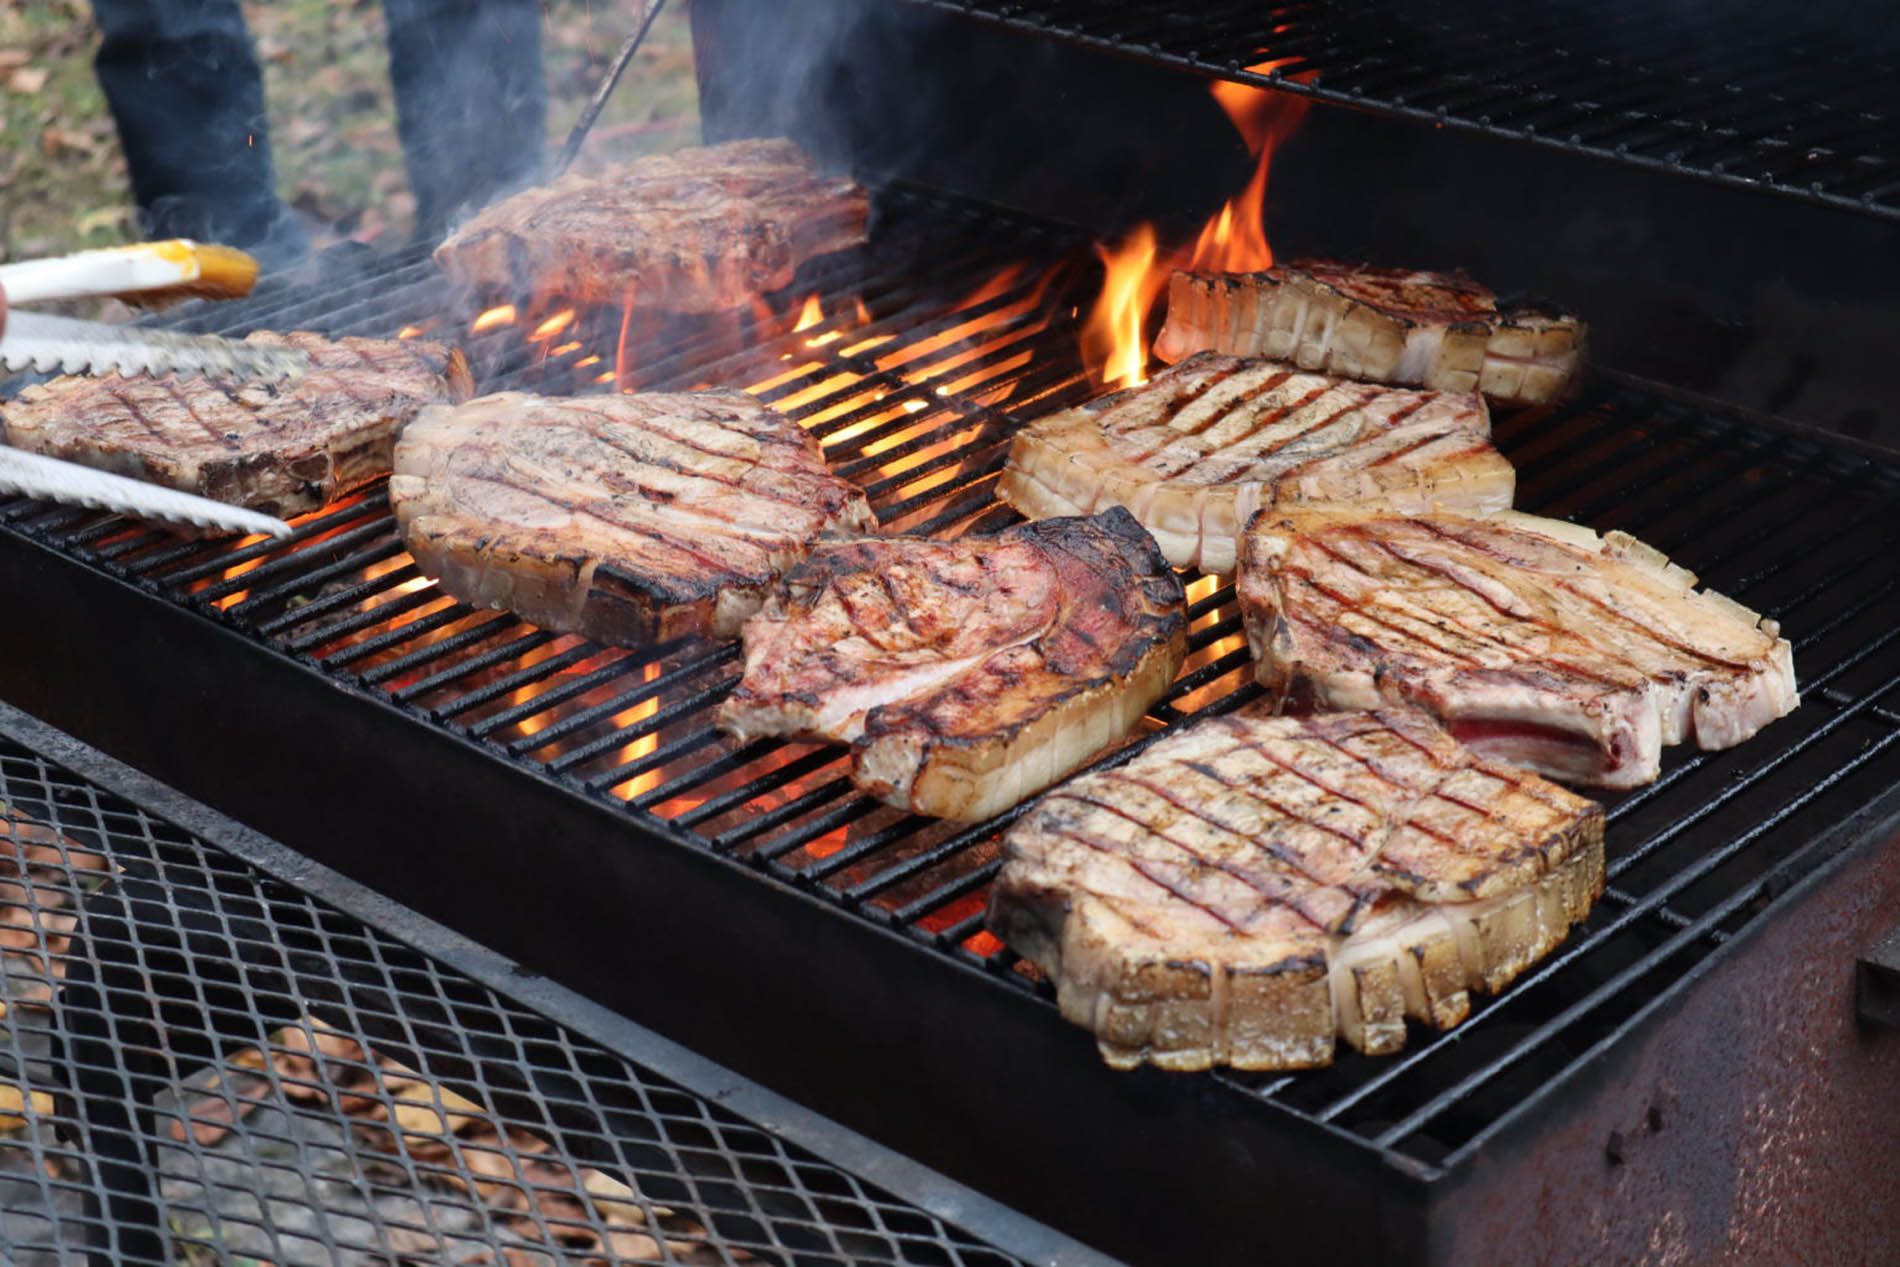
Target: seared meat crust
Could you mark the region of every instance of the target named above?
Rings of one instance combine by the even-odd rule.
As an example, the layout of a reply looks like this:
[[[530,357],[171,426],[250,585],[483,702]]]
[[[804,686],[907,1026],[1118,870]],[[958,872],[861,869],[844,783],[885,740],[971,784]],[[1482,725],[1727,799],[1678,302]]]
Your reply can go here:
[[[1247,529],[1237,590],[1260,680],[1301,706],[1350,709],[1398,703],[1430,711],[1476,751],[1573,782],[1627,788],[1656,778],[1661,747],[1694,737],[1703,749],[1733,746],[1798,705],[1790,647],[1773,622],[1712,591],[1695,592],[1695,577],[1636,539],[1510,511],[1479,521],[1449,514],[1416,518],[1344,510],[1263,512]]]
[[[829,474],[816,441],[795,422],[737,390],[679,394],[604,395],[555,399],[506,392],[427,412],[406,430],[398,447],[390,497],[407,545],[422,568],[462,601],[512,610],[547,629],[576,632],[604,643],[633,644],[694,633],[732,638],[772,585],[826,532],[875,530],[876,522],[861,490]]]
[[[997,495],[1029,517],[1084,513],[1114,505],[1125,506],[1153,533],[1171,562],[1212,572],[1232,572],[1239,529],[1263,505],[1328,503],[1372,504],[1412,513],[1443,506],[1480,514],[1510,506],[1515,472],[1490,444],[1488,412],[1476,395],[1415,391],[1348,382],[1274,363],[1204,352],[1157,375],[1150,383],[1036,420],[1017,434]]]
[[[439,343],[258,332],[247,342],[297,346],[309,352],[310,366],[298,379],[276,384],[222,382],[198,377],[64,377],[25,389],[15,401],[0,403],[0,426],[11,445],[283,517],[320,508],[356,486],[390,471],[397,432],[426,406],[465,399],[473,387],[462,353]]]
[[[1580,369],[1586,329],[1575,317],[1529,309],[1499,311],[1494,293],[1460,273],[1435,273],[1306,260],[1249,274],[1175,272],[1170,280],[1168,316],[1155,344],[1156,355],[1171,362],[1203,349],[1273,359],[1350,378],[1455,391],[1480,391],[1494,403],[1516,405],[1549,402],[1568,393]]]
[[[1082,775],[1045,795],[1004,836],[1005,864],[991,895],[988,926],[1055,980],[1062,1015],[1095,1032],[1103,1059],[1115,1067],[1290,1069],[1329,1063],[1338,1036],[1371,1055],[1402,1047],[1407,1017],[1448,1029],[1469,1014],[1471,990],[1497,991],[1564,937],[1602,891],[1603,865],[1601,808],[1522,770],[1473,755],[1423,715],[1406,710],[1275,717],[1256,707],[1173,731],[1123,767]]]
[[[463,223],[436,249],[435,258],[452,282],[519,295],[558,295],[584,306],[609,303],[677,312],[723,312],[789,283],[803,260],[864,242],[869,200],[852,180],[820,175],[814,158],[785,139],[751,139],[635,159],[623,167],[591,176],[570,175],[503,200]]]
[[[720,727],[741,740],[773,735],[852,744],[854,781],[869,795],[916,812],[964,820],[986,819],[1047,786],[1127,735],[1173,679],[1186,653],[1186,620],[1181,582],[1134,519],[1118,509],[1092,518],[1056,519],[1013,527],[996,536],[942,540],[891,538],[820,544],[761,613],[745,624],[745,677],[719,711]]]

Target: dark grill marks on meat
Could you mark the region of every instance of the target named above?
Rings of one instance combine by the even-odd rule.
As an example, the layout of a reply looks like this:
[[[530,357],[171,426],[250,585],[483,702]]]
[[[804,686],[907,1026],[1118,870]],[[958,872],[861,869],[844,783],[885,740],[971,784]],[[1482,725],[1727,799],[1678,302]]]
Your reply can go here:
[[[1462,274],[1424,272],[1306,260],[1250,274],[1176,272],[1170,280],[1168,317],[1154,347],[1159,358],[1172,362],[1203,350],[1269,358],[1349,378],[1454,391],[1478,391],[1499,404],[1542,404],[1566,394],[1580,369],[1585,330],[1576,318],[1529,309],[1499,311],[1494,294]]]
[[[1373,512],[1329,511],[1265,512],[1247,529],[1238,592],[1260,678],[1300,706],[1349,707],[1403,704],[1428,710],[1477,750],[1566,779],[1607,787],[1632,787],[1657,776],[1661,747],[1694,737],[1704,749],[1732,746],[1798,705],[1789,644],[1769,621],[1713,592],[1694,592],[1695,577],[1626,534],[1596,535],[1573,525],[1507,512],[1480,521],[1449,515],[1404,518]]]
[[[686,394],[611,395],[554,400],[507,392],[424,414],[406,431],[397,452],[390,496],[407,544],[421,566],[463,601],[509,609],[548,629],[577,632],[601,642],[629,644],[696,633],[733,637],[771,585],[825,533],[876,528],[863,493],[828,473],[817,444],[797,423],[760,405],[745,392],[723,391]]]
[[[1373,504],[1415,513],[1442,506],[1483,513],[1509,506],[1515,480],[1510,466],[1489,444],[1489,418],[1478,396],[1412,391],[1346,381],[1270,363],[1208,353],[1190,357],[1145,385],[1037,420],[1017,435],[998,492],[1002,499],[1032,518],[1084,513],[1117,504],[1128,509],[1154,534],[1170,562],[1216,572],[1232,571],[1238,529],[1259,507],[1285,504]]]
[[[1005,836],[1005,865],[992,893],[989,926],[1056,980],[1062,1014],[1095,1032],[1104,1059],[1122,1069],[1147,1060],[1168,1069],[1286,1069],[1328,1062],[1337,1036],[1372,1054],[1394,1050],[1404,1042],[1406,1016],[1447,1028],[1465,1017],[1473,989],[1497,990],[1559,941],[1601,892],[1601,809],[1522,770],[1476,757],[1421,714],[1403,710],[1273,718],[1257,707],[1174,731],[1121,768],[1083,775],[1046,794]]]
[[[396,433],[428,405],[464,399],[473,387],[461,353],[438,343],[350,338],[331,340],[312,333],[256,333],[247,341],[301,347],[310,355],[310,367],[294,381],[276,384],[222,382],[196,377],[65,377],[25,389],[16,401],[0,404],[0,422],[11,445],[282,516],[317,509],[390,468]]]
[[[1186,621],[1181,582],[1127,512],[1116,510],[1089,519],[1059,519],[1018,526],[996,536],[948,541],[891,538],[821,544],[745,630],[746,668],[742,681],[719,711],[719,726],[741,742],[770,735],[852,744],[854,780],[867,794],[916,812],[965,820],[988,818],[1057,780],[1128,734],[1171,681],[1185,654]]]
[[[434,253],[439,266],[459,285],[516,295],[557,295],[582,305],[616,304],[678,312],[718,312],[741,306],[756,296],[789,284],[802,261],[864,242],[869,205],[863,190],[848,179],[822,176],[813,157],[785,139],[750,139],[636,159],[623,167],[591,176],[568,175],[549,186],[527,190],[485,209],[456,230]]]

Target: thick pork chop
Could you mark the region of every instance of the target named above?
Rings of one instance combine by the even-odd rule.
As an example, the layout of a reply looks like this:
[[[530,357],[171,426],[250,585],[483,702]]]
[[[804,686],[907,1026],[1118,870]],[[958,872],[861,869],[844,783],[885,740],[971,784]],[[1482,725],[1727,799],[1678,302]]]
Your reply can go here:
[[[865,192],[850,179],[824,176],[811,156],[786,139],[749,139],[635,159],[623,167],[592,176],[571,175],[505,199],[464,222],[437,249],[434,257],[450,279],[465,286],[517,295],[559,295],[583,305],[614,304],[679,312],[723,312],[788,284],[805,259],[864,242],[869,207]]]
[[[1187,643],[1182,583],[1132,516],[1118,509],[1091,518],[1055,519],[1013,527],[996,536],[948,540],[881,538],[821,544],[745,630],[745,677],[719,711],[719,725],[740,739],[781,736],[852,744],[854,782],[879,800],[926,814],[964,820],[986,819],[1051,784],[1133,731],[1179,670]]]
[[[1116,1067],[1290,1069],[1329,1063],[1338,1036],[1371,1055],[1402,1047],[1407,1016],[1446,1029],[1466,1017],[1473,989],[1497,991],[1564,937],[1602,891],[1603,865],[1601,808],[1531,774],[1471,754],[1423,715],[1406,710],[1277,717],[1253,709],[1183,727],[1120,768],[1083,775],[1043,796],[1004,836],[1005,863],[991,895],[988,926],[1055,980],[1062,1014],[1095,1032],[1103,1058]]]
[[[0,403],[0,420],[7,444],[280,516],[321,508],[354,487],[389,471],[398,430],[427,406],[466,399],[473,387],[461,352],[437,343],[259,332],[247,342],[291,345],[308,351],[310,368],[293,380],[272,385],[216,381],[198,377],[65,377],[25,389],[15,401]]]
[[[1159,374],[1149,383],[1037,420],[1017,434],[997,493],[1002,499],[1032,518],[1126,506],[1155,537],[1171,562],[1212,572],[1232,572],[1238,531],[1262,506],[1317,503],[1370,504],[1413,514],[1441,506],[1482,514],[1511,505],[1515,472],[1490,444],[1486,405],[1474,394],[1414,391],[1354,383],[1277,364],[1209,353],[1195,356]]]
[[[1474,750],[1569,781],[1608,787],[1634,787],[1657,777],[1661,747],[1693,738],[1705,749],[1732,747],[1799,704],[1788,643],[1773,622],[1712,591],[1694,591],[1695,577],[1636,539],[1615,531],[1603,537],[1569,523],[1509,512],[1480,520],[1448,515],[1408,518],[1374,512],[1274,511],[1258,516],[1244,534],[1238,593],[1260,681],[1286,693],[1297,707],[1362,708],[1398,703],[1428,710]]]
[[[733,637],[772,585],[826,532],[875,530],[875,519],[861,491],[828,473],[817,443],[795,422],[736,390],[682,394],[601,395],[555,400],[508,392],[426,412],[406,430],[397,448],[389,494],[408,547],[423,569],[465,602],[509,609],[548,629],[577,632],[600,642],[628,644],[695,633]]]
[[[1459,273],[1433,273],[1307,260],[1248,274],[1174,272],[1170,280],[1167,320],[1155,343],[1156,354],[1169,362],[1206,349],[1246,356],[1262,356],[1349,378],[1454,391],[1480,391],[1496,404],[1544,403],[1566,394],[1580,369],[1586,329],[1576,318],[1529,309],[1499,311],[1494,293]]]

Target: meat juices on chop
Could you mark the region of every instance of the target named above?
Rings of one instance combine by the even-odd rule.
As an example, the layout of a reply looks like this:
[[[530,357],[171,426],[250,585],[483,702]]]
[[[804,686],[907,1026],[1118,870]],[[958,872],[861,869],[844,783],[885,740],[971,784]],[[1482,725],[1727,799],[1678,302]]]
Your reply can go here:
[[[1515,471],[1490,444],[1489,415],[1481,398],[1472,394],[1415,391],[1349,382],[1272,363],[1206,352],[1164,371],[1144,385],[1036,420],[1017,434],[997,491],[1000,498],[1032,519],[1125,506],[1154,535],[1170,562],[1220,574],[1233,571],[1238,532],[1258,509],[1288,503],[1367,503],[1413,514],[1441,506],[1482,514],[1511,505]]]
[[[1174,272],[1170,279],[1167,318],[1155,344],[1156,355],[1171,363],[1201,349],[1265,357],[1350,378],[1455,391],[1480,391],[1496,404],[1546,403],[1567,394],[1581,367],[1586,328],[1577,318],[1527,308],[1500,312],[1494,293],[1460,273],[1435,273],[1307,260],[1248,274]]]
[[[1053,783],[1131,732],[1172,681],[1186,653],[1186,616],[1181,582],[1135,519],[1118,509],[1090,518],[1053,519],[1013,527],[995,536],[954,539],[885,538],[821,544],[745,629],[745,677],[718,712],[718,725],[743,742],[767,735],[852,744],[854,782],[873,798],[920,813],[968,821],[989,818]]]
[[[783,572],[800,561],[820,535],[839,530],[874,531],[877,523],[861,490],[829,474],[816,441],[794,421],[762,406],[745,392],[726,390],[683,394],[601,395],[550,400],[512,391],[426,412],[406,430],[397,448],[389,495],[407,546],[423,569],[461,601],[514,611],[540,626],[622,646],[692,634],[733,637]]]
[[[309,352],[309,368],[293,380],[272,384],[211,380],[198,376],[63,377],[25,389],[15,401],[0,403],[0,424],[7,444],[279,516],[288,516],[321,508],[356,486],[390,471],[397,432],[427,406],[464,399],[473,391],[469,371],[460,351],[433,342],[257,332],[246,342],[299,347]]]
[[[1105,1061],[1125,1070],[1146,1061],[1170,1070],[1303,1068],[1329,1063],[1338,1037],[1370,1055],[1402,1047],[1407,1017],[1448,1029],[1469,1014],[1471,990],[1497,991],[1562,940],[1601,892],[1604,873],[1601,807],[1522,770],[1472,754],[1423,715],[1407,710],[1273,717],[1256,707],[1175,730],[1121,768],[1085,774],[1043,796],[1004,836],[1004,865],[992,892],[987,925],[1054,980],[1062,1015],[1094,1032]]]
[[[1713,591],[1695,591],[1696,576],[1620,531],[1603,536],[1564,522],[1508,511],[1481,521],[1445,514],[1409,519],[1375,512],[1277,511],[1260,514],[1245,532],[1237,591],[1259,679],[1300,706],[1351,709],[1403,704],[1431,712],[1473,750],[1568,781],[1613,788],[1638,786],[1658,776],[1661,746],[1694,738],[1704,750],[1733,746],[1799,705],[1789,644],[1773,622]]]
[[[635,159],[622,167],[590,176],[566,175],[551,185],[526,190],[489,207],[458,227],[436,250],[434,258],[450,279],[460,285],[515,294],[559,295],[583,305],[615,304],[678,312],[723,312],[788,284],[805,259],[865,242],[868,198],[855,181],[821,175],[814,158],[786,139],[751,139]]]

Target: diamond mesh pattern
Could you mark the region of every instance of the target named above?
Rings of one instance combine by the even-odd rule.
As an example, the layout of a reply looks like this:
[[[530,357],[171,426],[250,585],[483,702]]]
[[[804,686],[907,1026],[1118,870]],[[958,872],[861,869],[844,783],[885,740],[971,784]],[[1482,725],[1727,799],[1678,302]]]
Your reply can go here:
[[[1020,1261],[532,1011],[10,741],[0,739],[0,994],[6,1008],[0,1044],[0,1260],[23,1267],[64,1263],[90,1247],[112,1263],[783,1263],[1002,1264]]]

